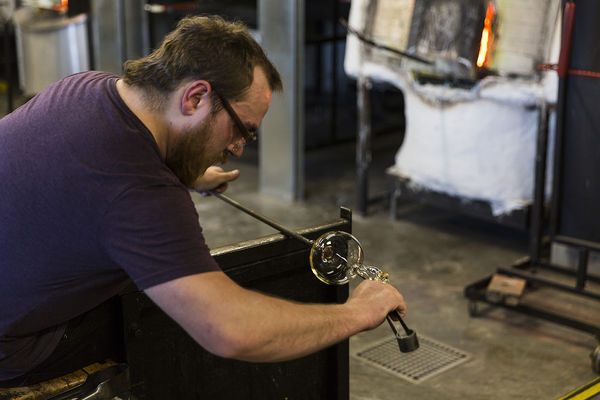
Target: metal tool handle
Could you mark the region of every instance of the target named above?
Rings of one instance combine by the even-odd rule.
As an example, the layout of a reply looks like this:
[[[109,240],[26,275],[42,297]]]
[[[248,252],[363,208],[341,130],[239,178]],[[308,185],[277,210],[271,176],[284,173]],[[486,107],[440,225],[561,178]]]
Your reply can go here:
[[[401,352],[406,353],[414,351],[419,348],[419,343],[418,338],[415,331],[411,330],[407,326],[404,322],[398,310],[394,310],[387,315],[386,319],[388,323],[392,329],[396,337],[399,348]],[[407,335],[403,335],[399,334],[394,323],[392,321],[391,315],[395,313],[406,334]]]
[[[386,316],[386,319],[388,323],[396,335],[398,335],[398,332],[394,323],[393,324],[392,314],[394,314],[406,333],[406,335],[409,335],[413,331],[409,329],[405,322],[403,320],[398,310],[395,310],[391,312]]]
[[[207,191],[212,195],[213,195],[257,219],[263,222],[279,231],[284,234],[290,237],[299,240],[311,248],[314,242],[297,233],[288,229],[274,221],[244,206],[240,203],[234,200],[223,194],[217,192],[213,190]]]

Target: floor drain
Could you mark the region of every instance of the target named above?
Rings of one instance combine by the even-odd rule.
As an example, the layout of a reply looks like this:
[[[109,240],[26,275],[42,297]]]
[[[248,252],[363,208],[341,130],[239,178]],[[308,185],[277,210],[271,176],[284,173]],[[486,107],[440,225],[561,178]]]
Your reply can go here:
[[[370,345],[367,349],[361,350],[353,354],[355,357],[367,362],[374,366],[396,375],[413,383],[417,383],[422,382],[429,378],[467,361],[470,357],[467,353],[436,341],[432,339],[419,335],[419,341],[420,345],[419,349],[409,353],[400,353],[395,337]]]

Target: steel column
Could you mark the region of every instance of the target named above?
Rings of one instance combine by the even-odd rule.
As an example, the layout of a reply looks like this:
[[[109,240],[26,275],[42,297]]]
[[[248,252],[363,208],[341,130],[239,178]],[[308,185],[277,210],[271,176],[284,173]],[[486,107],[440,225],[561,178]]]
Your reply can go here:
[[[303,67],[304,57],[304,12],[305,2],[301,0],[259,0],[258,5],[258,29],[261,43],[271,60],[279,70],[285,89],[280,93],[274,93],[269,110],[262,123],[259,145],[259,189],[262,193],[290,201],[301,199],[304,195],[304,174],[303,167],[304,137],[303,133],[304,125]]]

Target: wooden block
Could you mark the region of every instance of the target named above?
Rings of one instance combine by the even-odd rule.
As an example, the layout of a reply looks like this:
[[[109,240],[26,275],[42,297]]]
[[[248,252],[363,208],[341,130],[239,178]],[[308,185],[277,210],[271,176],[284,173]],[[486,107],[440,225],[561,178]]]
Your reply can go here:
[[[524,279],[513,277],[508,276],[500,274],[495,274],[488,285],[487,290],[488,294],[492,294],[499,295],[503,297],[508,297],[519,298],[522,294],[524,290],[526,283]]]

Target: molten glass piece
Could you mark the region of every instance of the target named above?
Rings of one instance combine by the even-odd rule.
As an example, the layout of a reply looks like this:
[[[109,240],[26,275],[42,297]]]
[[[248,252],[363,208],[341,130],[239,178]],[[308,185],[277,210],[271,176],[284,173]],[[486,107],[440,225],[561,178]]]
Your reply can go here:
[[[345,284],[358,275],[364,279],[373,280],[377,280],[389,283],[389,275],[376,267],[363,265],[363,259],[364,255],[362,247],[358,241],[353,235],[340,231],[333,231],[324,234],[315,240],[311,249],[310,256],[310,263],[313,273],[322,281],[327,284],[334,285],[341,285]]]
[[[330,285],[344,285],[357,275],[364,279],[381,281],[389,284],[389,275],[376,267],[363,265],[364,254],[361,245],[353,235],[342,231],[332,231],[324,234],[313,242],[309,257],[312,270],[319,280]],[[385,317],[395,335],[401,352],[411,352],[419,348],[419,343],[415,332],[407,327],[397,309]],[[401,324],[405,334],[398,330],[393,323],[393,319],[397,320]],[[392,318],[390,314],[394,314],[394,318]]]

